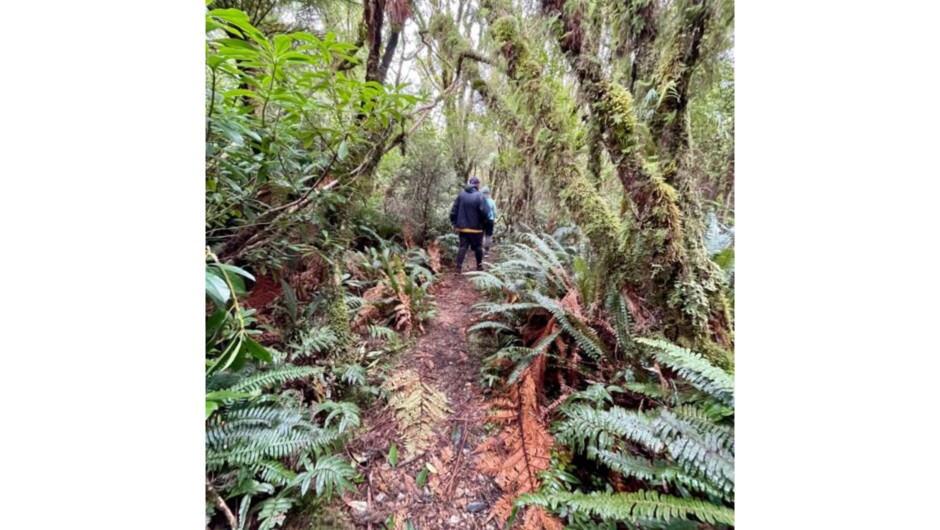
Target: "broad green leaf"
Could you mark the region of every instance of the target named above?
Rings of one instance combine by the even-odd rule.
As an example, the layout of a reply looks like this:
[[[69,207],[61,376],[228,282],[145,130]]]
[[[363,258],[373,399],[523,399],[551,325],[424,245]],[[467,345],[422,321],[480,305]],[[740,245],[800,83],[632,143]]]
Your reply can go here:
[[[207,18],[206,21],[206,33],[210,33],[212,31],[216,29],[224,29],[229,27]],[[228,28],[231,29],[233,28]]]
[[[260,344],[250,338],[245,337],[245,346],[250,354],[257,359],[264,362],[272,362],[273,358],[270,352]]]
[[[429,472],[428,468],[424,466],[417,476],[416,480],[416,484],[418,488],[422,488],[426,483]]]
[[[244,357],[243,336],[242,334],[238,334],[234,339],[229,342],[219,359],[209,368],[208,373],[210,374],[227,368],[233,364],[239,356]]]
[[[206,335],[213,335],[221,326],[225,322],[228,312],[218,308],[206,322]]]
[[[227,399],[238,399],[254,397],[258,393],[242,392],[236,392],[228,390],[220,390],[208,393],[205,397],[207,401],[219,401]]]
[[[397,444],[392,443],[389,451],[388,457],[388,461],[391,467],[395,467],[398,462],[398,451]]]
[[[276,35],[274,39],[275,51],[277,55],[282,55],[290,49],[291,45],[291,38],[286,35]]]
[[[343,141],[338,148],[337,155],[337,159],[340,161],[344,160],[348,154],[348,146],[346,141]]]
[[[205,419],[208,420],[212,413],[219,408],[219,403],[215,401],[211,401],[207,399],[206,402],[206,412]]]
[[[257,56],[257,49],[249,42],[241,39],[229,38],[223,38],[225,39],[220,39],[215,42],[228,47],[236,48],[240,48],[247,51],[254,52]]]
[[[235,291],[235,296],[247,294],[247,290],[243,279],[239,276],[231,275],[228,279]]]
[[[206,295],[210,297],[219,307],[224,307],[231,295],[231,291],[230,290],[222,278],[220,278],[208,270],[206,272]]]
[[[243,269],[239,268],[239,267],[227,264],[216,263],[211,265],[224,270],[244,277],[252,281],[255,281],[255,277],[251,274]]]
[[[253,91],[245,89],[234,89],[224,92],[223,97],[227,99],[230,98],[240,97],[259,98],[258,94]]]

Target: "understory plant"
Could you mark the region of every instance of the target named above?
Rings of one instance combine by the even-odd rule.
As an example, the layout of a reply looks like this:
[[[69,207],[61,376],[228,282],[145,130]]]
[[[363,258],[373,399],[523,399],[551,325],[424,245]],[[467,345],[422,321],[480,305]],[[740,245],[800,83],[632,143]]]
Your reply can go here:
[[[206,275],[206,294],[211,313],[206,322],[206,512],[207,526],[218,518],[232,528],[275,528],[285,521],[287,512],[310,492],[317,496],[329,497],[351,487],[356,473],[348,460],[338,454],[343,442],[359,424],[359,408],[352,402],[308,401],[302,392],[286,386],[294,382],[324,382],[327,375],[323,367],[293,365],[287,355],[263,346],[251,337],[261,331],[253,328],[252,310],[243,309],[238,298],[247,294],[244,280],[253,281],[255,277],[243,269],[218,263],[210,252]]]
[[[504,247],[502,259],[485,272],[474,274],[473,282],[492,299],[478,306],[483,320],[470,329],[493,336],[500,347],[484,361],[484,380],[501,396],[493,400],[493,421],[504,424],[502,441],[485,447],[483,469],[501,478],[506,497],[493,510],[503,520],[521,520],[523,528],[553,528],[555,524],[543,514],[552,514],[570,528],[678,528],[707,524],[718,527],[734,525],[734,375],[695,352],[654,336],[642,337],[636,333],[626,297],[603,284],[598,265],[576,231],[562,229],[553,234],[523,233],[515,242]],[[499,457],[515,449],[527,455],[523,469],[509,470]]]

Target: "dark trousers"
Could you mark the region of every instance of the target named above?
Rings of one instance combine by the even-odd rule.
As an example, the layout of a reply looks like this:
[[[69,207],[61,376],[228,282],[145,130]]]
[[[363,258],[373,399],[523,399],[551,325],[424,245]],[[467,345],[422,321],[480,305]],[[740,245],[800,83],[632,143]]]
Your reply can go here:
[[[468,247],[474,251],[477,264],[477,268],[481,268],[483,261],[483,251],[482,247],[483,233],[473,233],[459,232],[459,248],[456,265],[459,271],[462,267]]]

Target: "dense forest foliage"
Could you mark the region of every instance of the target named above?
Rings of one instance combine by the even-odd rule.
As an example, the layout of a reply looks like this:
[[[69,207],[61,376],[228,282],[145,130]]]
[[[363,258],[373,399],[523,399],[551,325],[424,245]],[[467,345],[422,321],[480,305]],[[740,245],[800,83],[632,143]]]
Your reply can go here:
[[[457,240],[448,217],[455,197],[473,175],[489,187],[497,207],[493,248],[484,271],[464,274],[484,301],[467,309],[467,329],[481,366],[476,383],[487,395],[489,439],[474,449],[475,466],[497,486],[501,495],[485,511],[489,525],[517,528],[725,528],[734,526],[734,5],[729,0],[362,0],[208,0],[206,13],[205,232],[206,246],[206,526],[213,529],[346,528],[345,515],[369,465],[348,449],[366,430],[367,411],[393,410],[400,426],[385,455],[386,466],[420,457],[431,432],[421,422],[446,415],[448,396],[392,366],[437,319],[441,278],[452,273]],[[361,527],[419,528],[401,516]]]

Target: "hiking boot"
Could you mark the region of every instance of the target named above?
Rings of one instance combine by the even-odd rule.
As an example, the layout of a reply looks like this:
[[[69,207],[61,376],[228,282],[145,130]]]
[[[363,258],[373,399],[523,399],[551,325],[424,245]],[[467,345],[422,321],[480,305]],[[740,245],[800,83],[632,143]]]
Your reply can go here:
[[[484,271],[484,267],[483,264],[478,264],[476,270],[479,271]]]

